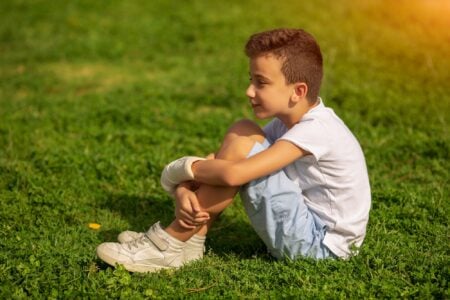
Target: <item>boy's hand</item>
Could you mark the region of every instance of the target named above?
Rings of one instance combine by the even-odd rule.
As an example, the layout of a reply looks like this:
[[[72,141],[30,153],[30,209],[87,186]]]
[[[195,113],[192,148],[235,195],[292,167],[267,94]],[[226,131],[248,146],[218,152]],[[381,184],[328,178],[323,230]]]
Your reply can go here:
[[[166,165],[162,173],[161,178],[161,184],[164,190],[172,194],[174,193],[177,185],[182,182],[192,180],[194,179],[194,175],[191,168],[192,164],[196,161],[201,160],[205,160],[205,158],[191,156],[187,156],[176,160]]]
[[[175,192],[176,204],[175,214],[178,221],[181,226],[188,229],[192,229],[204,224],[209,220],[209,215],[207,212],[201,211],[201,209],[195,192],[190,189],[192,186],[186,182],[179,185]]]

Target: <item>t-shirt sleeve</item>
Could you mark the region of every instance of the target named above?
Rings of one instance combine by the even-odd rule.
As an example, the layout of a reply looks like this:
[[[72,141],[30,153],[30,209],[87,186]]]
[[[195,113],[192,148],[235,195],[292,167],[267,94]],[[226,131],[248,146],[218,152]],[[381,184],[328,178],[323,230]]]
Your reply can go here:
[[[315,119],[302,120],[302,121],[294,126],[289,130],[285,134],[278,139],[281,140],[285,140],[291,142],[300,148],[311,153],[317,160],[321,159],[329,150],[329,144],[330,137],[326,135],[328,134],[324,127],[319,120]]]

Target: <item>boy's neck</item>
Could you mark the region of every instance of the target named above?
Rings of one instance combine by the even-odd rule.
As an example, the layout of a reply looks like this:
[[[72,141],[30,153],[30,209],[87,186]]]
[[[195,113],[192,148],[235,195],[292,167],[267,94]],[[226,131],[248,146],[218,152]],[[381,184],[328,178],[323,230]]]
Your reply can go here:
[[[306,113],[321,103],[320,98],[318,98],[316,102],[312,104],[308,102],[304,102],[305,104],[303,105],[299,103],[296,107],[296,109],[292,110],[290,114],[282,116],[278,116],[278,117],[287,128],[289,129],[291,128],[301,120]]]

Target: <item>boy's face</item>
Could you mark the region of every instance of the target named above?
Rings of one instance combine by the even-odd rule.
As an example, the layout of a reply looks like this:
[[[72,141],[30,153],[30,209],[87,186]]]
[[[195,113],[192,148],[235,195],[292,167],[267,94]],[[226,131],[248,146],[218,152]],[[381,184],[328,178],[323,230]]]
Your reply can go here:
[[[282,64],[282,60],[277,58],[271,54],[257,56],[259,57],[250,58],[250,84],[246,92],[252,106],[254,113],[257,118],[262,119],[273,117],[277,117],[281,118],[289,114],[289,105],[291,97],[295,91],[294,84],[286,84],[286,80],[284,75],[281,70]]]

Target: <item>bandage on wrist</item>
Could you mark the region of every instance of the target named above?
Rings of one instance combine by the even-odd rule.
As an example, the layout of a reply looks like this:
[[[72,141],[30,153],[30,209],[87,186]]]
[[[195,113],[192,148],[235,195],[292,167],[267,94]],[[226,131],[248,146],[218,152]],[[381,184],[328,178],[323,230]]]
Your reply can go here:
[[[186,156],[171,162],[165,166],[161,176],[161,184],[164,190],[165,190],[171,194],[173,194],[178,184],[185,181],[194,180],[194,175],[191,167],[194,162],[201,160],[205,160],[205,158],[198,157],[194,156]]]

